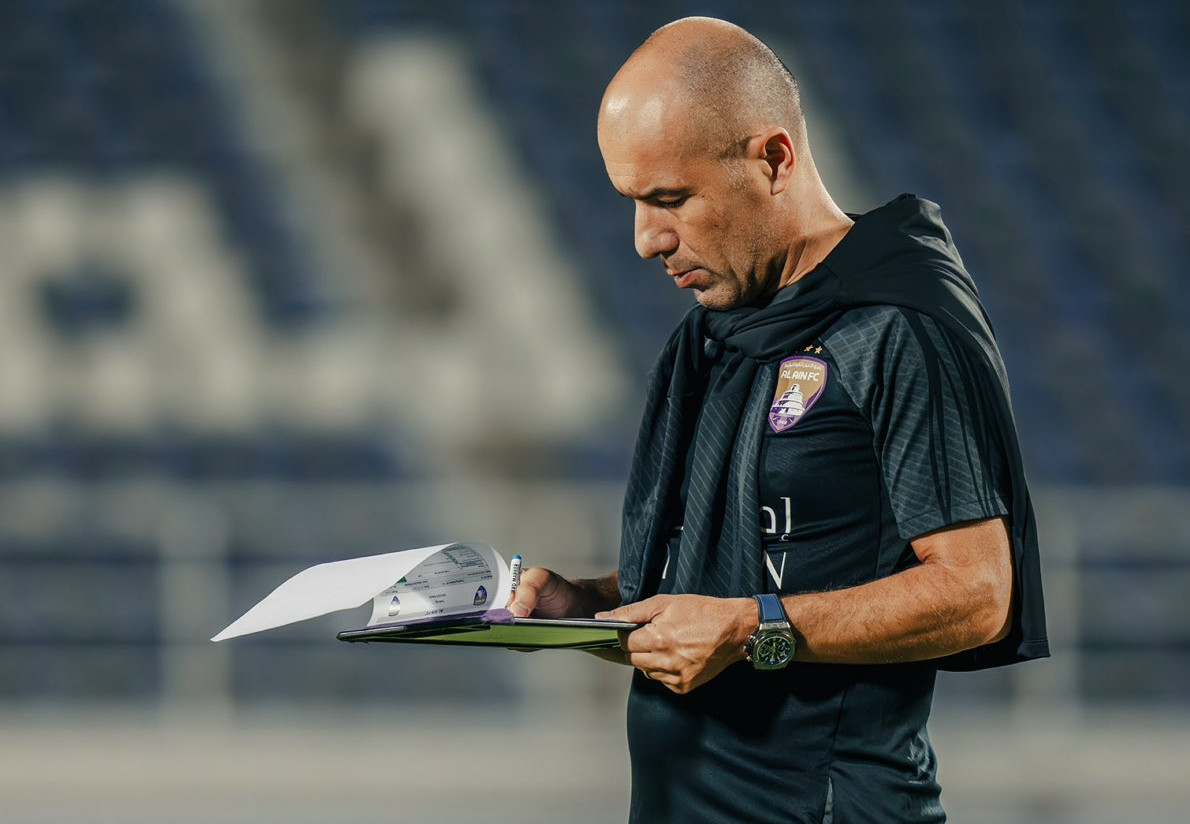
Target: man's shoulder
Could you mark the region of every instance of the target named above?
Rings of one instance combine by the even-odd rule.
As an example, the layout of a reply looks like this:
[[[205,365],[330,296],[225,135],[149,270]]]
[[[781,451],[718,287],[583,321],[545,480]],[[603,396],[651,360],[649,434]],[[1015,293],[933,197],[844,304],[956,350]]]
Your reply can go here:
[[[961,343],[945,325],[928,314],[909,308],[890,305],[873,305],[848,309],[821,337],[822,345],[837,367],[837,373],[857,405],[879,386],[887,384],[894,376],[903,388],[913,385],[915,376],[924,387],[927,374],[933,372],[951,375],[960,380],[967,378],[972,367],[968,359],[960,356]]]
[[[869,364],[879,359],[890,349],[902,348],[916,339],[915,327],[921,322],[930,322],[926,316],[915,311],[892,305],[871,305],[852,308],[844,312],[822,336],[822,342],[836,362],[843,366],[847,364]]]

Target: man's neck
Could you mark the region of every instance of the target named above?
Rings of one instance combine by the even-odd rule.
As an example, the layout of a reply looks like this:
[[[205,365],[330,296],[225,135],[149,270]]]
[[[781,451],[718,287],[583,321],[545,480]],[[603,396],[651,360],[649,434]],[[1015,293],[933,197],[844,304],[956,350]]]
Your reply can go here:
[[[812,231],[799,233],[791,247],[785,260],[779,288],[795,283],[819,265],[850,230],[854,223],[847,215],[835,208],[826,220],[820,221]]]

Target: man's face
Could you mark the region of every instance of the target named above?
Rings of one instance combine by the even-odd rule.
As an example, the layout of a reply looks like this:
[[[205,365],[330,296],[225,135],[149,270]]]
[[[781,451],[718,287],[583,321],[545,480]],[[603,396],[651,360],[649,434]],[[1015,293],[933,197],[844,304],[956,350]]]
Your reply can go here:
[[[658,258],[679,288],[692,290],[699,304],[718,311],[750,304],[775,288],[773,249],[780,240],[766,230],[771,207],[758,163],[742,159],[722,160],[701,143],[705,142],[663,122],[642,124],[637,117],[636,128],[618,128],[618,124],[600,122],[599,141],[608,174],[615,189],[635,202],[635,240],[637,252],[644,258]]]

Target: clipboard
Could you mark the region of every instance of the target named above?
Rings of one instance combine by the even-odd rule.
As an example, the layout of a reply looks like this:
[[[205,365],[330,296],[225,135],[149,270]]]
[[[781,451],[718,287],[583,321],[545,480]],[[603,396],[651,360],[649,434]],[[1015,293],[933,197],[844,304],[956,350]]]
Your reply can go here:
[[[349,642],[412,643],[463,646],[484,646],[517,649],[620,649],[619,632],[635,630],[642,625],[636,623],[585,618],[569,618],[561,619],[508,617],[498,620],[473,615],[425,622],[373,626],[360,629],[343,631],[337,634],[338,640]]]
[[[213,638],[216,642],[281,626],[373,602],[372,616],[364,628],[339,632],[336,638],[349,642],[414,643],[530,649],[618,649],[620,632],[638,629],[639,624],[586,618],[518,618],[505,608],[492,608],[492,604],[506,604],[512,591],[513,573],[500,555],[488,545],[474,542],[457,542],[319,564],[295,574]]]

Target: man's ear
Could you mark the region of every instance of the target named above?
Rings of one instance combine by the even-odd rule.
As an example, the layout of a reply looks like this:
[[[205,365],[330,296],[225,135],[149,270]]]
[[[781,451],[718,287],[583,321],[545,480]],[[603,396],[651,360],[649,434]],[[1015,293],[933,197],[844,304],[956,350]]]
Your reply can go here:
[[[754,149],[766,165],[766,175],[769,181],[771,194],[777,194],[788,188],[797,161],[797,157],[791,136],[784,128],[771,127],[754,138]]]

